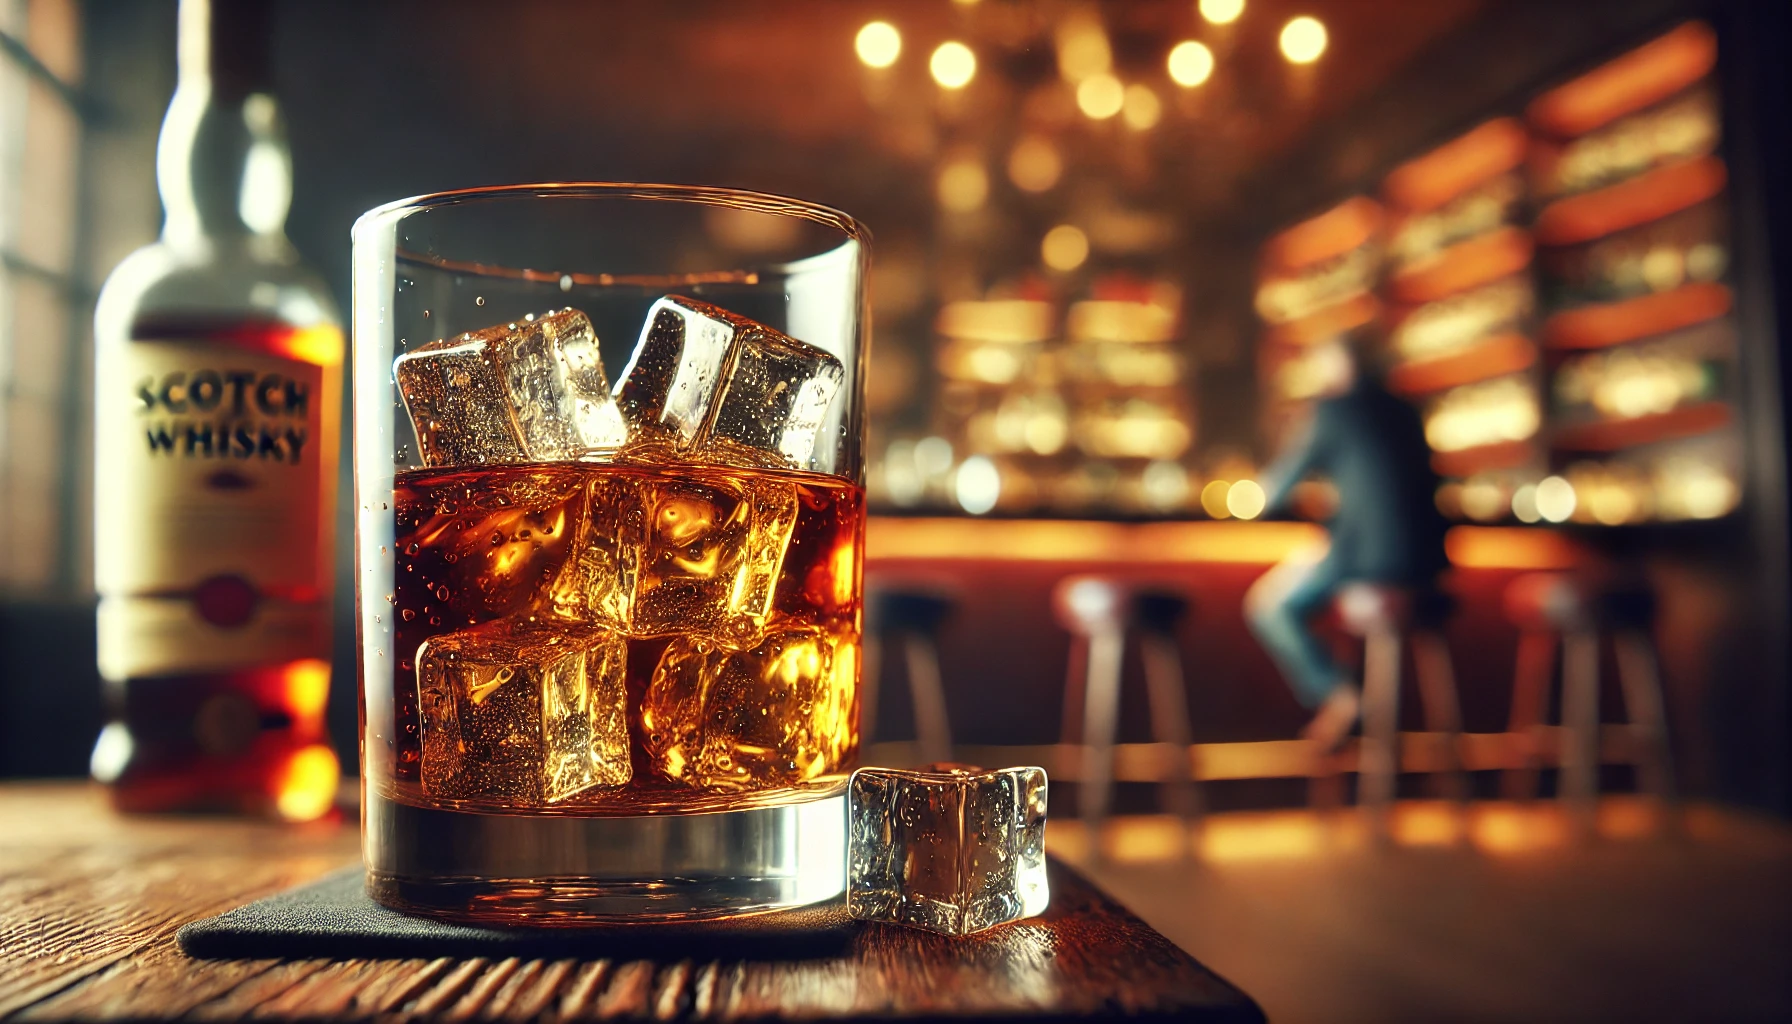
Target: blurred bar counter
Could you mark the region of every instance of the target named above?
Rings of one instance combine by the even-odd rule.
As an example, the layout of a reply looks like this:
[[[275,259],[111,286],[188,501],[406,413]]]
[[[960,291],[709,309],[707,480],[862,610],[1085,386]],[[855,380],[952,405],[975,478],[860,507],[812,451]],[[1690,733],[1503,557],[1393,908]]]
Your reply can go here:
[[[867,527],[867,563],[872,571],[918,563],[1011,561],[1037,563],[1106,563],[1118,566],[1155,565],[1272,565],[1299,550],[1325,544],[1326,532],[1319,525],[1301,522],[1195,521],[1133,523],[1083,520],[924,518],[872,516]],[[1457,569],[1564,570],[1578,564],[1578,549],[1566,535],[1546,529],[1459,526],[1450,531],[1446,550]]]
[[[1217,800],[1224,807],[1300,800],[1297,779],[1308,772],[1307,751],[1295,737],[1307,718],[1247,628],[1241,611],[1246,590],[1269,566],[1302,549],[1318,550],[1327,542],[1323,527],[1305,522],[1223,521],[1116,521],[871,517],[866,540],[869,587],[921,588],[949,593],[957,609],[939,632],[940,663],[957,759],[1041,764],[1064,782],[1080,776],[1080,747],[1058,743],[1071,638],[1056,624],[1051,607],[1051,588],[1066,575],[1095,572],[1164,586],[1187,595],[1194,610],[1177,632],[1186,670],[1196,775],[1207,780],[1286,780],[1248,784]],[[1518,635],[1501,604],[1508,583],[1527,572],[1571,569],[1593,557],[1570,533],[1550,529],[1460,526],[1451,531],[1446,545],[1454,568],[1445,581],[1461,602],[1447,629],[1469,733],[1463,752],[1470,770],[1502,769],[1515,757],[1506,735]],[[1159,778],[1167,751],[1153,743],[1137,651],[1128,651],[1116,774],[1121,782]],[[918,756],[901,657],[887,650],[879,655],[878,724],[868,757],[899,764]],[[1406,694],[1403,764],[1420,773],[1444,764],[1442,737],[1418,731],[1416,697]],[[1632,760],[1623,730],[1607,728],[1601,760],[1621,764]],[[1678,660],[1699,674],[1696,656]],[[1619,719],[1615,697],[1608,722]]]

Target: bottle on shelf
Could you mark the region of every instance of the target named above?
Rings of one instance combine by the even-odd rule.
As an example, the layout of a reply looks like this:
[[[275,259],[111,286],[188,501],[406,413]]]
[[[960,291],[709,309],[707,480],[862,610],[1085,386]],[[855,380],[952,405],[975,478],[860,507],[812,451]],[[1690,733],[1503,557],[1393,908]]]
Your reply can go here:
[[[181,0],[177,84],[158,139],[157,180],[166,218],[160,239],[123,260],[100,291],[95,323],[95,580],[98,593],[98,660],[107,691],[108,721],[92,754],[92,771],[123,811],[213,810],[305,820],[331,812],[340,769],[323,719],[329,686],[329,618],[343,336],[328,290],[300,260],[283,231],[291,193],[290,158],[269,80],[270,6],[255,0]]]

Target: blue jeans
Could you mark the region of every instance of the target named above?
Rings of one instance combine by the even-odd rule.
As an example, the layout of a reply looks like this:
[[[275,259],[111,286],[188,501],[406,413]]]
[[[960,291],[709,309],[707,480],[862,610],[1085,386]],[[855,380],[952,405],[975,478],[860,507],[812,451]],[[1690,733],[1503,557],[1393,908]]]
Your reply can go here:
[[[1348,675],[1339,667],[1328,648],[1310,629],[1310,621],[1332,601],[1334,595],[1346,581],[1328,557],[1315,562],[1284,562],[1258,582],[1247,597],[1246,616],[1250,628],[1280,670],[1297,700],[1310,710],[1318,708],[1339,684],[1350,680]]]

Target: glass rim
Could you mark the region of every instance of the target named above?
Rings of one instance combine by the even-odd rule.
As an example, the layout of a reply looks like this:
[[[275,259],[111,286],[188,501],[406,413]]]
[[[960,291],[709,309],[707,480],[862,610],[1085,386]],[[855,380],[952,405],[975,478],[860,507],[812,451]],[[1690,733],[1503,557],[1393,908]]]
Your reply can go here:
[[[359,215],[351,229],[351,240],[358,242],[364,229],[395,223],[415,213],[467,204],[516,199],[630,199],[674,202],[734,209],[800,219],[839,231],[850,240],[869,245],[872,233],[861,221],[834,207],[773,193],[727,187],[657,183],[573,181],[481,186],[422,194],[381,204]]]

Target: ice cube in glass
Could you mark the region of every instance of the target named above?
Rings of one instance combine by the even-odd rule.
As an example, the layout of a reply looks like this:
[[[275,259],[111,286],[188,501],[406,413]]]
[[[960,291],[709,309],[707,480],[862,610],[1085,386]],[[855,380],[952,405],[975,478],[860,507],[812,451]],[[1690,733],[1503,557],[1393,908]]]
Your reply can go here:
[[[607,383],[593,326],[584,314],[571,308],[434,341],[397,357],[393,372],[415,429],[424,463],[431,467],[574,459],[594,450],[614,450],[627,441],[627,430]]]
[[[652,307],[636,348],[616,390],[619,410],[640,441],[666,443],[687,457],[714,464],[766,468],[808,468],[828,410],[844,379],[844,367],[831,354],[712,304],[676,295],[661,298]]]
[[[626,639],[612,630],[578,624],[518,618],[493,621],[426,640],[417,651],[418,702],[422,735],[421,779],[425,792],[437,799],[495,802],[514,807],[551,806],[594,787],[621,785],[631,780],[625,689]]]
[[[852,634],[802,626],[768,634],[751,650],[733,651],[701,638],[677,637],[666,646],[641,705],[641,735],[655,771],[665,779],[707,789],[738,791],[799,784],[842,769],[856,749],[857,644]]]

